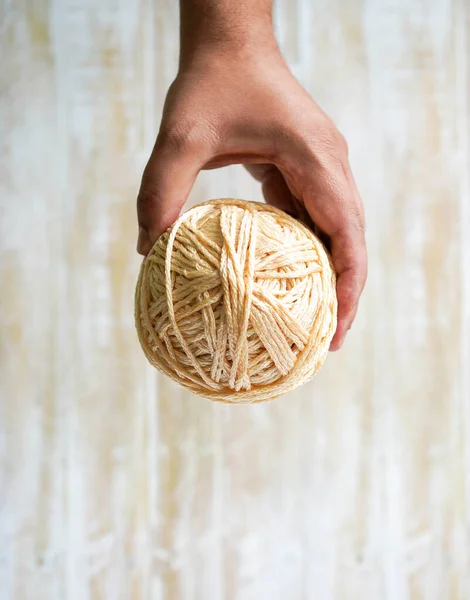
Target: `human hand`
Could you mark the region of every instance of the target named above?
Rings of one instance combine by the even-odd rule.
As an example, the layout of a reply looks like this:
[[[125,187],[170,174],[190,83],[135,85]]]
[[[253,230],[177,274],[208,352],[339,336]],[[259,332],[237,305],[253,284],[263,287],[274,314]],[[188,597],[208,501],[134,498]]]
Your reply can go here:
[[[362,203],[350,169],[346,142],[332,122],[294,78],[275,45],[267,35],[265,43],[244,43],[233,46],[233,42],[216,41],[190,52],[189,57],[180,61],[180,70],[167,95],[160,129],[154,149],[144,172],[138,199],[139,238],[138,251],[145,256],[160,234],[176,220],[200,171],[236,163],[245,164],[250,172],[261,182],[266,201],[305,221],[319,233],[329,247],[337,275],[338,323],[330,348],[336,350],[340,348],[355,316],[360,295],[365,284],[367,263],[364,235],[364,219]]]

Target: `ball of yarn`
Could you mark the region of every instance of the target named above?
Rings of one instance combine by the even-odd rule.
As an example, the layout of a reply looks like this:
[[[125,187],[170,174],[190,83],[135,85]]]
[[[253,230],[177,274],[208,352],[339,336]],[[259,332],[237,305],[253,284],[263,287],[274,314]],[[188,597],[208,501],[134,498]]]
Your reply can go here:
[[[135,304],[136,327],[143,350],[152,365],[197,395],[214,400],[232,403],[248,403],[273,399],[309,380],[323,364],[336,326],[336,308],[335,275],[323,245],[310,229],[284,212],[265,204],[232,199],[219,199],[198,205],[186,212],[159,238],[142,264],[136,291]]]

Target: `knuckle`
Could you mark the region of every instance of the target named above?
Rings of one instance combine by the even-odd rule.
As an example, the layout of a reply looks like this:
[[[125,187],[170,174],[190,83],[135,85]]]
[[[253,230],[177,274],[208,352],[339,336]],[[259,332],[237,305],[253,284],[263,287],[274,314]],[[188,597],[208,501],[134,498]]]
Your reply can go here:
[[[157,188],[155,184],[147,183],[143,181],[137,197],[137,216],[139,225],[150,231],[162,232],[166,227],[164,220],[165,219],[163,198],[161,193]]]
[[[206,124],[198,122],[183,122],[162,126],[157,139],[157,146],[162,149],[165,149],[177,154],[190,152],[193,151],[198,152],[211,146],[215,137],[214,128]]]
[[[362,246],[364,238],[364,226],[359,214],[356,210],[354,206],[346,206],[344,217],[344,222],[342,227],[339,232],[342,235],[351,239],[357,240],[357,245]]]
[[[365,228],[364,223],[361,212],[360,207],[358,207],[356,203],[350,202],[348,208],[348,212],[352,230],[357,233],[364,237],[365,232]]]
[[[350,271],[351,277],[353,282],[351,291],[354,296],[356,304],[365,286],[367,278],[367,265],[358,265],[354,268],[351,268]]]
[[[157,147],[161,150],[170,150],[179,153],[186,150],[194,139],[194,134],[188,129],[181,127],[174,127],[168,126],[160,130],[157,140]]]
[[[305,141],[311,155],[320,166],[326,166],[336,162],[343,162],[348,155],[348,146],[345,138],[329,118],[322,118],[321,122],[316,121],[312,126],[306,128]]]
[[[336,143],[337,147],[339,148],[341,152],[344,156],[348,156],[349,154],[349,148],[348,143],[346,139],[342,133],[338,130],[337,129],[335,133]]]
[[[138,211],[144,213],[150,208],[154,206],[159,203],[160,197],[159,191],[157,187],[146,179],[145,172],[142,180],[142,184],[137,197],[137,205]]]
[[[343,161],[346,154],[346,141],[340,132],[334,127],[328,127],[320,132],[318,139],[321,150],[328,158]]]
[[[336,227],[333,227],[331,235],[335,237],[350,241],[354,240],[356,247],[365,247],[365,234],[364,225],[359,208],[344,195],[344,194],[331,194],[339,210],[336,214]]]

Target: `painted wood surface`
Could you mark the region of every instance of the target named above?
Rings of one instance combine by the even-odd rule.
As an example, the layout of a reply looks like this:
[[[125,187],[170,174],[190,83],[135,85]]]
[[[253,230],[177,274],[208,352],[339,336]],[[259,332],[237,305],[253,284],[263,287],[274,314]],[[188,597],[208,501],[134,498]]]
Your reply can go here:
[[[271,404],[227,408],[191,396],[155,373],[145,362],[133,326],[133,293],[137,274],[135,198],[141,172],[155,138],[165,92],[174,75],[177,59],[178,3],[167,0],[1,0],[0,235],[0,600],[352,600],[470,600],[470,353],[469,64],[470,6],[466,0],[282,0],[276,7],[277,36],[293,71],[336,122],[350,143],[352,164],[366,207],[371,271],[360,312],[346,344],[311,384]],[[260,190],[239,167],[201,174],[192,195],[192,203],[220,195],[261,199]]]

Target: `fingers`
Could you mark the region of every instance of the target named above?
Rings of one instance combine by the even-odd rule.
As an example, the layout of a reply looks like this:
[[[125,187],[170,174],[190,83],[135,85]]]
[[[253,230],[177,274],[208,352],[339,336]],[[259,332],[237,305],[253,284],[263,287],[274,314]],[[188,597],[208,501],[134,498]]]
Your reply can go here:
[[[298,167],[294,168],[296,174],[292,175],[292,169],[283,173],[292,192],[298,197],[302,198],[309,213],[316,226],[329,237],[332,258],[337,277],[338,319],[337,328],[329,349],[336,350],[340,348],[356,314],[360,296],[364,287],[367,274],[367,259],[364,232],[364,220],[362,204],[350,170],[345,147],[340,143],[335,145],[335,139],[330,143],[320,144],[313,148],[311,143],[307,149],[302,143],[298,157]]]
[[[364,220],[362,203],[346,159],[346,164],[335,161],[328,161],[322,166],[310,163],[305,169],[308,174],[308,180],[298,187],[301,176],[293,179],[273,165],[245,165],[248,171],[258,180],[262,182],[264,196],[267,202],[298,218],[311,227],[324,243],[330,248],[337,277],[338,319],[336,331],[330,346],[331,351],[338,350],[341,346],[357,312],[358,301],[364,287],[367,270],[367,261],[364,234]],[[304,205],[297,200],[296,196],[303,199]]]
[[[361,232],[349,228],[332,236],[331,241],[332,258],[337,272],[337,291],[338,305],[337,328],[329,349],[333,351],[338,350],[344,342],[345,337],[353,322],[356,315],[359,299],[364,287],[367,274],[367,261],[364,237]]]
[[[257,179],[262,182],[264,196],[267,202],[281,209],[304,222],[314,230],[324,243],[326,234],[337,276],[338,318],[337,328],[330,347],[331,350],[338,350],[341,346],[356,314],[359,299],[365,283],[367,268],[367,263],[364,233],[362,204],[348,164],[344,169],[338,162],[335,169],[332,162],[329,167],[310,166],[309,172],[311,181],[305,185],[306,194],[296,189],[296,194],[303,199],[305,206],[298,202],[286,180],[289,176],[284,177],[281,171],[273,165],[250,165],[245,167]]]
[[[293,217],[300,220],[311,229],[315,231],[315,226],[303,203],[298,200],[292,193],[287,184],[281,172],[276,166],[269,164],[255,164],[251,165],[245,164],[247,171],[251,173],[253,177],[262,183],[262,187],[263,195],[267,203],[280,209],[287,213]]]
[[[337,329],[330,346],[331,351],[337,350],[341,347],[342,343],[356,316],[358,301],[364,287],[367,277],[367,256],[364,232],[364,208],[351,170],[347,162],[344,171],[349,185],[350,197],[357,212],[356,217],[352,222],[348,230],[338,234],[332,239],[332,251],[334,263],[340,265],[341,270],[337,280],[337,296],[342,299],[339,304]]]
[[[313,192],[306,200],[306,207],[319,228],[329,236],[331,253],[337,276],[338,319],[336,332],[330,346],[330,350],[338,350],[343,343],[347,332],[350,328],[355,317],[360,296],[364,287],[367,273],[367,261],[364,231],[361,209],[357,204],[353,192],[348,184],[347,180],[337,173],[337,178],[333,185],[331,178],[331,174],[317,173],[315,183],[318,193]]]
[[[140,189],[137,200],[137,207],[139,230],[137,249],[140,254],[146,255],[150,250],[157,239],[177,218],[191,190],[198,173],[205,159],[203,151],[186,136],[180,137],[172,135],[159,135],[156,143],[144,172]]]
[[[263,194],[266,202],[295,217],[298,216],[296,208],[293,202],[293,197],[280,171],[274,165],[266,164],[258,164],[254,165],[245,165],[245,167],[262,185]]]

